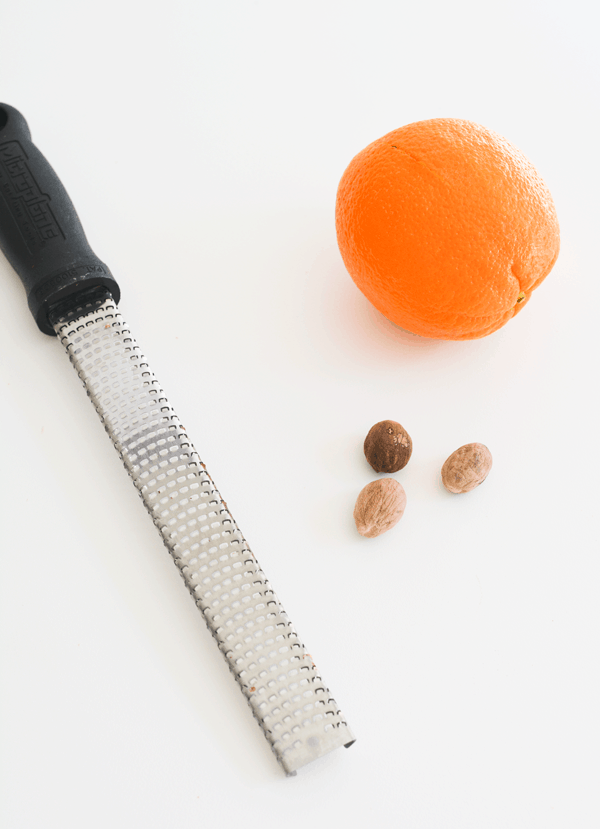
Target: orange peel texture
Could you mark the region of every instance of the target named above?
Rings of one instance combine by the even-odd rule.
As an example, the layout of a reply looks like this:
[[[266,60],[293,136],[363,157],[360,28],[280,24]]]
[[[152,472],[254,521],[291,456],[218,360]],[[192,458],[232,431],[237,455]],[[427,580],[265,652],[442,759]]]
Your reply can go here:
[[[457,119],[434,119],[413,123],[393,131],[367,146],[351,162],[340,180],[336,204],[336,227],[339,249],[348,272],[360,290],[383,315],[402,328],[425,337],[455,340],[481,338],[500,328],[526,305],[533,291],[551,271],[559,252],[559,226],[552,196],[534,167],[518,149],[500,136],[475,123]]]

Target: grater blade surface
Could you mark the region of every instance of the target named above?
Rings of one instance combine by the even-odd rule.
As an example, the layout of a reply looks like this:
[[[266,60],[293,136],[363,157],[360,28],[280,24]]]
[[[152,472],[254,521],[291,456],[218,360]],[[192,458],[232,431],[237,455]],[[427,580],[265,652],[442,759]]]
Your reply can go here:
[[[355,740],[353,735],[239,529],[125,323],[111,294],[100,288],[53,312],[50,318],[106,428],[182,576],[283,769],[290,774],[316,758]]]

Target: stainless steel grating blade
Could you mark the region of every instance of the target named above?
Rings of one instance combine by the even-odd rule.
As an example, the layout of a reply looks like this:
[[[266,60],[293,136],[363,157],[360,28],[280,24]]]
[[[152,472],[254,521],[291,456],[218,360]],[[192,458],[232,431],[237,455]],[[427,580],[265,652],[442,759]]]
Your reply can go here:
[[[289,774],[316,758],[355,739],[350,729],[241,533],[137,345],[109,292],[98,290],[84,303],[78,302],[49,316],[64,346],[165,543],[283,768]]]
[[[202,613],[280,763],[288,774],[339,746],[352,744],[354,737],[205,468],[119,312],[120,287],[108,268],[91,250],[69,196],[47,161],[34,144],[25,118],[12,107],[0,103],[0,246],[26,288],[29,307],[41,331],[60,338],[199,609]]]

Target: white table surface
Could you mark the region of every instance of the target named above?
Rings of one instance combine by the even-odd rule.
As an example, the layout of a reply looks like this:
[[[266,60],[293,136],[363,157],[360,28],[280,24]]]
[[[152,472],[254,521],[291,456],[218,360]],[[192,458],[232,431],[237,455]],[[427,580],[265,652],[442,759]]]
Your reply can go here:
[[[363,826],[421,829],[599,827],[600,549],[598,534],[598,195],[600,188],[598,14],[591,2],[359,2],[81,2],[22,0],[1,8],[0,99],[20,109],[76,205],[92,246],[122,283],[121,309],[357,737],[357,742],[285,779],[57,342],[37,332],[15,273],[0,258],[1,520],[0,824],[7,829],[24,829]],[[438,116],[466,117],[499,132],[520,147],[538,168],[555,196],[563,245],[557,265],[520,316],[483,341],[443,342],[410,336],[389,323],[365,301],[345,271],[335,241],[334,208],[337,183],[350,158],[372,140],[407,122]],[[374,541],[357,536],[351,515],[357,494],[375,476],[362,455],[362,442],[372,423],[387,418],[399,420],[413,437],[410,465],[396,476],[409,496],[399,527]],[[451,496],[440,486],[440,465],[455,448],[472,440],[486,443],[495,459],[488,481],[468,496]]]

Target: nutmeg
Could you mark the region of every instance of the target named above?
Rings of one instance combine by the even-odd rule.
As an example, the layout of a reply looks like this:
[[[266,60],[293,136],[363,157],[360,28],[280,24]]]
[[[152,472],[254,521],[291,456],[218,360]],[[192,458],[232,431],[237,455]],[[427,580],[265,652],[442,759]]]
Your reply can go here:
[[[404,468],[409,461],[412,451],[412,440],[401,424],[391,420],[385,420],[375,424],[368,433],[364,443],[364,452],[367,460],[376,472],[394,473]]]
[[[457,494],[470,491],[481,484],[486,478],[492,468],[492,456],[488,448],[480,443],[471,443],[461,447],[450,455],[443,465],[441,473],[443,485],[449,492]]]
[[[382,478],[367,484],[359,493],[354,510],[354,517],[357,529],[360,534],[369,538],[377,537],[395,526],[399,521],[404,513],[406,502],[406,494],[402,485],[392,478]]]

